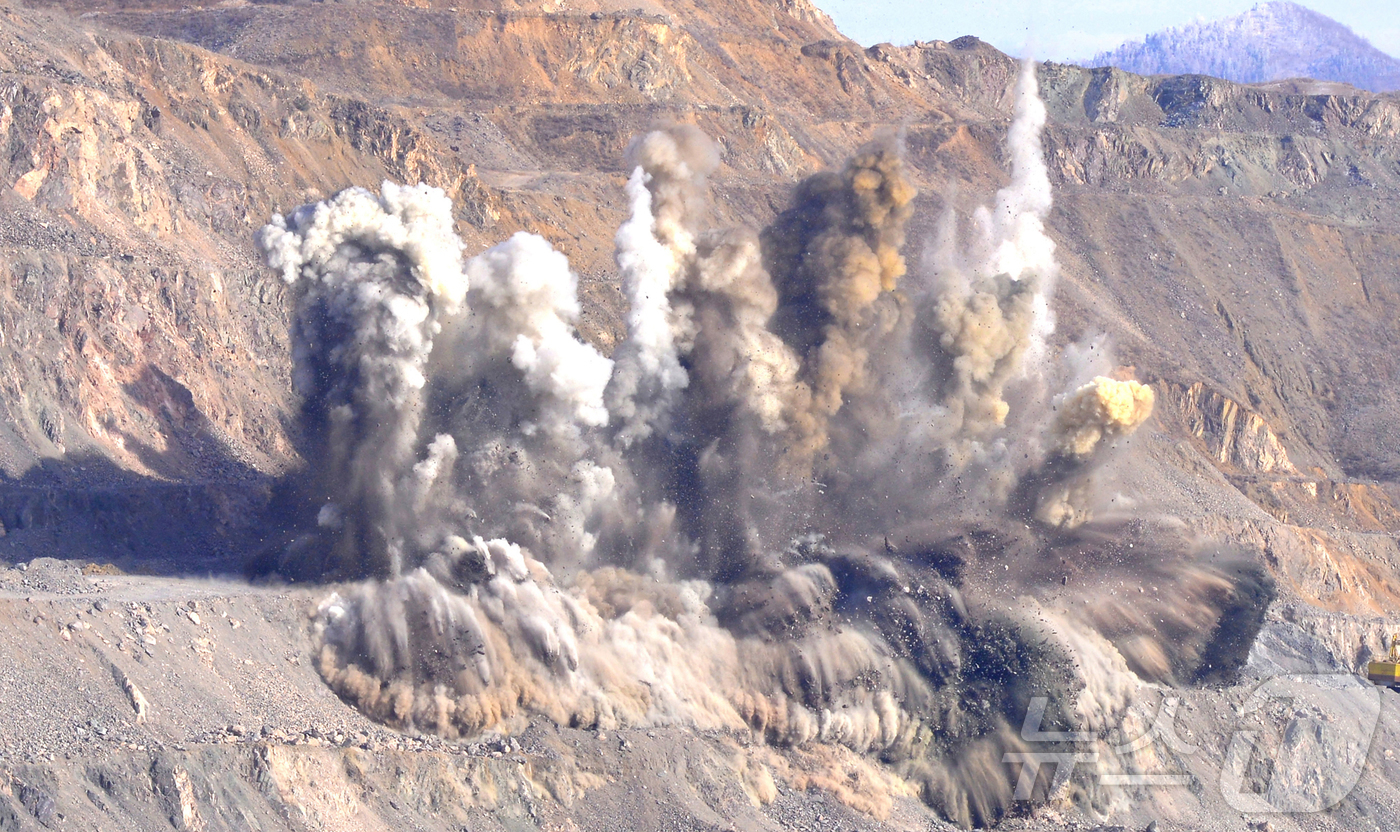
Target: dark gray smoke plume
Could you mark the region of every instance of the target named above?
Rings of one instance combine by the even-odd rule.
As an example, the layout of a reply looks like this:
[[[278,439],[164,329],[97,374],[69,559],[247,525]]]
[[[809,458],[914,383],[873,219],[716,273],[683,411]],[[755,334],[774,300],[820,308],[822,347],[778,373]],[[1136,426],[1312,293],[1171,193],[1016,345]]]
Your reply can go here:
[[[296,290],[297,387],[305,396],[308,471],[293,540],[274,560],[285,575],[368,578],[322,604],[320,672],[337,693],[379,721],[452,737],[511,728],[533,713],[573,726],[684,725],[750,733],[786,753],[744,774],[757,796],[772,795],[772,770],[796,784],[821,784],[869,812],[887,811],[890,794],[913,789],[957,823],[990,825],[1012,808],[1017,771],[1003,755],[1028,749],[1018,729],[1033,700],[1047,700],[1043,730],[1107,731],[1147,687],[1228,679],[1258,629],[1271,588],[1254,567],[1223,567],[1169,519],[1100,513],[1093,474],[1152,411],[1151,389],[1114,373],[1099,344],[1050,354],[1053,246],[1042,229],[1051,194],[1038,142],[1045,115],[1029,68],[1022,78],[1011,139],[1012,183],[968,225],[953,217],[923,270],[909,275],[901,253],[914,196],[896,140],[882,139],[796,187],[792,205],[765,230],[700,228],[706,178],[719,162],[710,140],[689,126],[656,131],[633,143],[629,218],[616,235],[618,265],[629,306],[627,338],[608,359],[578,338],[576,280],[563,256],[538,237],[522,233],[465,263],[441,192],[385,185],[380,197],[356,189],[274,221],[259,238],[270,262]],[[872,774],[855,792],[828,772],[835,752],[863,755]],[[1115,797],[1079,783],[1097,806]],[[1041,782],[1038,800],[1065,799]]]
[[[278,217],[258,235],[269,262],[293,288],[297,298],[293,334],[296,390],[304,396],[307,427],[318,443],[311,451],[321,492],[335,498],[321,506],[317,520],[328,542],[316,553],[312,572],[329,575],[394,574],[404,568],[403,524],[412,525],[413,492],[423,489],[418,443],[426,368],[442,317],[461,305],[466,284],[462,275],[461,244],[452,227],[450,203],[441,191],[421,185],[411,189],[386,183],[379,198],[361,188],[344,191],[328,202],[299,209],[288,218]]]

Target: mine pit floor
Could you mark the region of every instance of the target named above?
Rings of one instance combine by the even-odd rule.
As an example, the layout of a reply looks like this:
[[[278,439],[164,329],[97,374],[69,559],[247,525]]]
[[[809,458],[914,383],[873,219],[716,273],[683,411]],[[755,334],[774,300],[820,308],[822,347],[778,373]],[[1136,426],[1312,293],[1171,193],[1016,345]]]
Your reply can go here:
[[[404,734],[371,722],[332,694],[316,672],[310,613],[334,587],[254,585],[237,580],[86,573],[75,562],[41,559],[0,571],[0,829],[316,829],[533,830],[560,829],[919,830],[948,828],[921,803],[882,768],[838,753],[824,764],[845,772],[849,782],[821,785],[784,775],[813,762],[812,750],[768,750],[744,735],[666,727],[595,731],[560,727],[545,719],[519,722],[509,733],[453,740]],[[1266,821],[1276,830],[1389,830],[1400,817],[1400,695],[1336,670],[1296,624],[1271,620],[1239,684],[1225,688],[1151,691],[1146,696],[1179,699],[1171,729],[1189,751],[1159,754],[1160,771],[1189,775],[1189,784],[1141,786],[1094,810],[1075,783],[1057,803],[1002,822],[1005,829],[1127,828],[1246,830]],[[1245,766],[1242,790],[1295,806],[1305,804],[1318,781],[1296,777],[1287,760],[1309,758],[1341,781],[1347,766],[1359,767],[1359,780],[1336,806],[1320,813],[1252,812],[1223,777],[1234,737],[1255,730],[1263,748]],[[1308,685],[1306,666],[1330,680],[1317,708],[1306,697],[1258,697],[1263,684]],[[1366,718],[1367,702],[1379,702],[1376,730],[1360,737],[1337,735],[1333,726]],[[774,792],[760,796],[751,774],[760,767],[773,774]]]

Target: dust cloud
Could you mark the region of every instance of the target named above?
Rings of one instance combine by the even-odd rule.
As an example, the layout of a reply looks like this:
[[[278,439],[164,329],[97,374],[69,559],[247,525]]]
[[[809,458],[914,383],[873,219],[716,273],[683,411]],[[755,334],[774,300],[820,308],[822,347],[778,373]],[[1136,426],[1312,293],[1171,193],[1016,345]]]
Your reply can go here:
[[[968,219],[949,213],[920,268],[910,272],[902,253],[915,195],[896,136],[879,137],[837,170],[818,173],[796,187],[791,204],[765,230],[702,228],[707,178],[720,163],[712,142],[692,126],[661,129],[635,141],[626,191],[631,213],[616,235],[617,265],[629,306],[626,339],[607,357],[578,337],[577,281],[562,253],[526,232],[466,261],[443,193],[423,186],[348,191],[274,220],[258,237],[268,262],[293,289],[296,387],[303,396],[306,472],[287,509],[288,538],[267,567],[289,577],[356,581],[325,600],[317,615],[320,672],[338,695],[386,724],[453,737],[511,728],[531,714],[582,727],[682,725],[749,733],[787,754],[775,768],[792,783],[831,783],[832,754],[859,755],[871,767],[866,789],[832,788],[873,813],[907,790],[963,825],[992,824],[1013,805],[1017,773],[1004,754],[1034,750],[1018,729],[1033,699],[1047,699],[1043,731],[1114,727],[1144,687],[1223,679],[1243,659],[1271,590],[1261,572],[1201,545],[1169,518],[1105,511],[1094,477],[1152,412],[1151,388],[1118,376],[1103,342],[1051,349],[1054,246],[1043,228],[1052,196],[1039,142],[1046,115],[1029,65],[1017,85],[1009,186]],[[1147,586],[1156,593],[1123,603],[1125,592]],[[1093,802],[1115,799],[1077,782]]]

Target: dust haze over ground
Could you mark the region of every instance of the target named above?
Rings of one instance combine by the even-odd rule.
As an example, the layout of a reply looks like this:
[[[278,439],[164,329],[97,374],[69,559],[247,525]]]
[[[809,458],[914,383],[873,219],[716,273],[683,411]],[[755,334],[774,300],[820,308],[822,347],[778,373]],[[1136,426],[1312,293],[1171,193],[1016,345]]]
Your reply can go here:
[[[1033,697],[1052,701],[1046,725],[1117,725],[1143,686],[1231,679],[1261,624],[1273,586],[1260,570],[1195,541],[1167,516],[1103,511],[1092,475],[1152,413],[1152,392],[1132,379],[1116,379],[1104,340],[1052,355],[1049,303],[1057,265],[1042,223],[1052,204],[1039,138],[1046,114],[1027,64],[1009,135],[1012,182],[966,222],[952,213],[924,273],[909,274],[901,252],[913,197],[897,136],[875,139],[837,171],[818,173],[797,186],[791,206],[760,232],[695,227],[717,151],[693,126],[653,132],[634,142],[630,218],[617,235],[618,261],[631,302],[627,337],[610,360],[577,337],[576,279],[563,255],[524,231],[464,263],[442,192],[385,184],[379,196],[356,188],[272,221],[258,243],[297,297],[293,353],[310,436],[302,523],[276,563],[289,576],[370,579],[321,604],[319,671],[336,692],[375,719],[406,729],[465,737],[539,713],[567,726],[749,729],[775,746],[840,745],[892,765],[938,811],[957,824],[994,824],[1011,808],[1014,783],[1002,755],[1030,750],[1015,730]],[[1053,567],[1067,557],[1119,581],[1157,587],[1153,600],[1127,607],[1091,583],[1065,590]]]
[[[1400,812],[1396,701],[1351,675],[1379,650],[1399,598],[1393,349],[1400,110],[1394,99],[1298,81],[1264,87],[1043,64],[1036,68],[1046,119],[1027,117],[1017,62],[973,38],[860,49],[802,0],[606,4],[220,4],[63,0],[72,13],[0,1],[0,410],[0,659],[0,828],[932,829],[1000,814],[1002,828],[1166,828],[1389,829]],[[280,210],[295,281],[268,267],[253,237]],[[257,551],[261,582],[206,581]],[[315,218],[290,208],[334,202],[309,248]],[[1324,783],[1336,807],[1308,804]]]

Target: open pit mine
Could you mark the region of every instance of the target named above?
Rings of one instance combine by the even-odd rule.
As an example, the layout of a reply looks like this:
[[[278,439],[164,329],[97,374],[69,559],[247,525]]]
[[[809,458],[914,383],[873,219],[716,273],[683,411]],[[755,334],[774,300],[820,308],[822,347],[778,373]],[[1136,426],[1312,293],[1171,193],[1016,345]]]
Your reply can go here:
[[[1400,821],[1400,699],[1383,678],[1400,625],[1400,97],[1295,84],[1287,89],[1016,60],[973,38],[860,48],[805,0],[614,3],[204,3],[0,0],[0,645],[0,829],[819,830],[1019,829],[1390,830]]]

